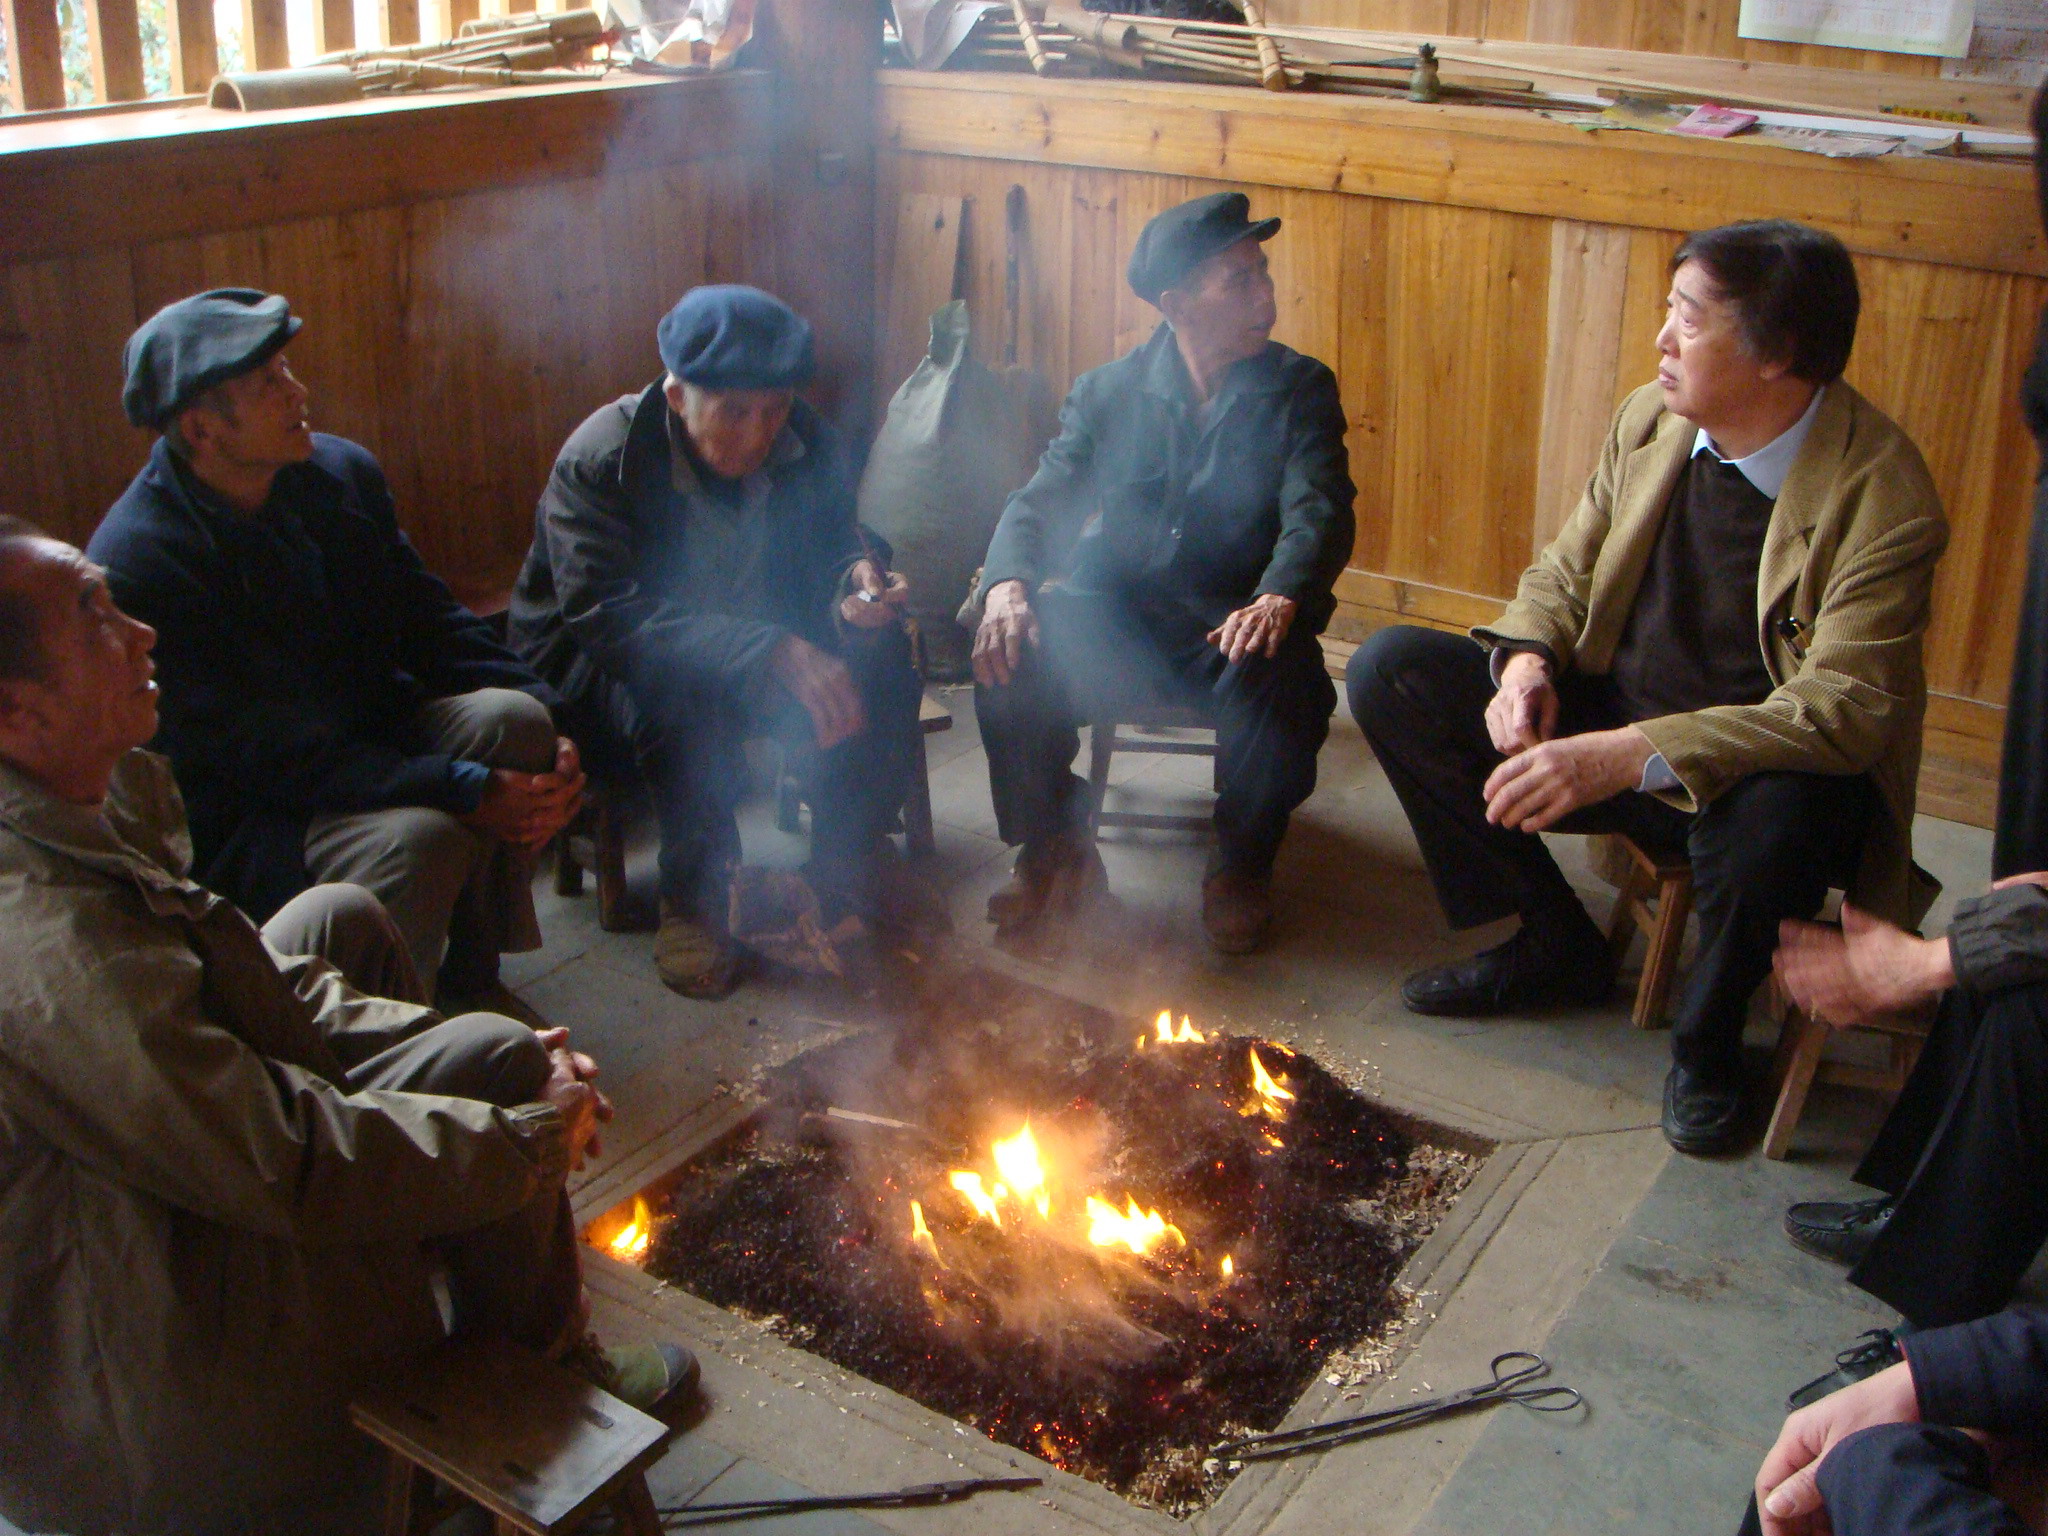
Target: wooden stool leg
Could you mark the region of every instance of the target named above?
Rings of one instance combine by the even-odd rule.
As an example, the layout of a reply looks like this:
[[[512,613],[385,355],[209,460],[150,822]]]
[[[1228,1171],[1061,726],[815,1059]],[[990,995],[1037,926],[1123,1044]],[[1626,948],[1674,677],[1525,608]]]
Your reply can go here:
[[[644,1473],[634,1473],[621,1486],[611,1506],[628,1536],[662,1536],[661,1518],[646,1483]]]
[[[1651,932],[1643,973],[1632,1018],[1638,1029],[1662,1028],[1691,908],[1691,877],[1676,876],[1665,879],[1659,887],[1655,925]]]
[[[1828,1025],[1795,1008],[1787,1012],[1785,1030],[1793,1032],[1794,1044],[1787,1056],[1787,1066],[1764,1141],[1764,1157],[1783,1161],[1812,1086],[1829,1032]]]
[[[1113,721],[1097,721],[1090,724],[1089,829],[1091,834],[1097,832],[1105,798],[1118,724]]]
[[[424,1528],[430,1501],[424,1497],[426,1474],[404,1456],[390,1452],[386,1472],[384,1528],[385,1536],[414,1536],[416,1526]]]
[[[608,795],[598,804],[594,839],[600,927],[609,932],[631,931],[632,922],[625,869],[625,811],[617,798]]]
[[[553,845],[556,859],[554,888],[557,896],[576,897],[582,894],[584,886],[584,870],[574,853],[570,828],[565,829],[555,837]]]
[[[913,860],[931,858],[936,852],[930,795],[929,772],[921,735],[916,746],[916,758],[910,787],[903,812],[907,852]]]

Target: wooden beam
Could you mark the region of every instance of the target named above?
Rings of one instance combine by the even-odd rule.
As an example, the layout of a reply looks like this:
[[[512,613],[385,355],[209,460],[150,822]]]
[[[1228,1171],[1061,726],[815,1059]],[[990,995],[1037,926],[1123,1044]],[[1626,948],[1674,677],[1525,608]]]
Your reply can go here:
[[[886,71],[878,89],[882,142],[896,150],[1202,178],[1233,183],[1340,192],[1640,228],[1690,230],[1795,210],[1861,253],[2048,277],[2048,258],[2028,167],[1938,159],[1842,160],[1755,145],[1628,132],[1593,134],[1529,114],[1496,109],[1246,91],[1228,87]]]
[[[355,18],[353,0],[312,0],[313,50],[315,55],[348,50],[355,46]]]
[[[381,42],[390,46],[420,41],[420,13],[419,0],[379,0]]]
[[[243,33],[242,38],[245,67],[252,70],[285,68],[289,65],[289,43],[285,0],[242,0]]]
[[[168,45],[172,95],[204,93],[219,70],[217,40],[212,0],[172,0],[167,11]]]
[[[138,100],[144,96],[140,34],[136,0],[84,0],[88,37],[91,77],[96,100],[103,103]]]
[[[0,20],[5,22],[8,71],[8,103],[17,111],[61,110],[66,104],[62,57],[62,42],[57,0],[0,0]]]

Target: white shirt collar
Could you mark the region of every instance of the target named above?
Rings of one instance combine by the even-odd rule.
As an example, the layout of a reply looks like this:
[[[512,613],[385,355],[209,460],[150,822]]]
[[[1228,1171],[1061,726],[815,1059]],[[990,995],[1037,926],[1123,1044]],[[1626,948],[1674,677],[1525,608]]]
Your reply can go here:
[[[1692,453],[1711,452],[1736,469],[1764,496],[1775,501],[1810,430],[1826,390],[1824,385],[1816,390],[1806,410],[1794,424],[1767,445],[1740,459],[1729,460],[1722,456],[1704,428],[1698,430]]]

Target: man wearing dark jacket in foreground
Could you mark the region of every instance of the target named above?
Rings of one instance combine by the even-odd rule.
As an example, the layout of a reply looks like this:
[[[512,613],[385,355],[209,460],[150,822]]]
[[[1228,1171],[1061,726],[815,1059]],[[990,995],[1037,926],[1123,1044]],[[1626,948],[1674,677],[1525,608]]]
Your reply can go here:
[[[121,606],[156,629],[164,724],[157,746],[170,757],[191,817],[197,877],[262,921],[310,883],[351,882],[372,890],[397,922],[423,980],[450,996],[478,997],[495,984],[499,952],[539,947],[526,853],[549,840],[574,811],[583,781],[573,746],[558,736],[548,710],[555,697],[423,564],[399,528],[382,469],[360,445],[308,429],[308,393],[288,368],[284,350],[301,325],[282,296],[225,288],[178,301],[148,320],[127,343],[124,405],[132,422],[162,432],[148,463],[109,512],[88,546]]]
[[[772,735],[796,752],[814,821],[809,876],[828,930],[845,917],[890,923],[892,868],[883,839],[905,797],[916,751],[920,687],[898,617],[909,592],[856,524],[852,489],[832,429],[794,393],[813,373],[812,328],[779,300],[754,288],[726,285],[692,289],[657,328],[665,378],[601,408],[578,428],[559,455],[537,511],[535,540],[512,599],[512,641],[568,702],[569,726],[607,775],[637,767],[652,789],[660,822],[662,922],[655,955],[664,984],[686,996],[720,997],[736,984],[739,956],[728,930],[729,884],[742,852],[734,813],[747,786],[744,740]]]
[[[1077,913],[1107,882],[1090,836],[1087,786],[1071,772],[1082,720],[1141,719],[1146,705],[1198,706],[1214,714],[1217,736],[1216,853],[1203,887],[1203,923],[1211,942],[1228,953],[1259,948],[1270,922],[1270,872],[1292,813],[1312,791],[1335,697],[1317,638],[1334,612],[1333,585],[1350,555],[1354,525],[1343,410],[1330,368],[1270,340],[1277,312],[1263,244],[1280,229],[1277,217],[1251,222],[1244,193],[1216,193],[1164,211],[1142,230],[1127,269],[1132,290],[1166,317],[1144,346],[1078,379],[1062,410],[1060,431],[1029,483],[1008,502],[982,572],[984,616],[975,640],[976,701],[1001,837],[1021,849],[1012,882],[988,902],[1000,937]]]

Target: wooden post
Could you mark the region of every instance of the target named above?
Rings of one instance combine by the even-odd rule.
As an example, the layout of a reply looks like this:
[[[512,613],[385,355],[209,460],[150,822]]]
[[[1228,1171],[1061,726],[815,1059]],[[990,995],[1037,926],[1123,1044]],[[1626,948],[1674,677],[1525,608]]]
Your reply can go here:
[[[252,70],[285,68],[290,62],[285,0],[242,0],[243,35],[242,39],[245,68]]]
[[[427,14],[424,20],[428,31],[422,40],[445,40],[453,38],[464,22],[475,19],[480,15],[479,0],[428,0]]]
[[[4,18],[8,69],[8,100],[13,108],[20,111],[59,110],[66,105],[57,0],[0,0],[0,18]]]
[[[875,77],[881,59],[879,10],[854,0],[778,0],[756,12],[768,19],[777,85],[775,220],[780,295],[811,322],[816,334],[820,374],[810,396],[850,441],[864,441],[869,428],[874,339]]]
[[[418,0],[380,0],[379,4],[381,37],[379,41],[386,45],[399,45],[420,41],[420,12]]]
[[[103,103],[139,100],[144,94],[139,22],[135,0],[85,0],[91,76],[96,101]]]
[[[172,0],[167,11],[170,90],[173,95],[201,94],[207,91],[212,80],[219,71],[217,38],[212,0]]]
[[[316,55],[349,50],[355,46],[355,21],[353,0],[312,0],[313,50]]]

